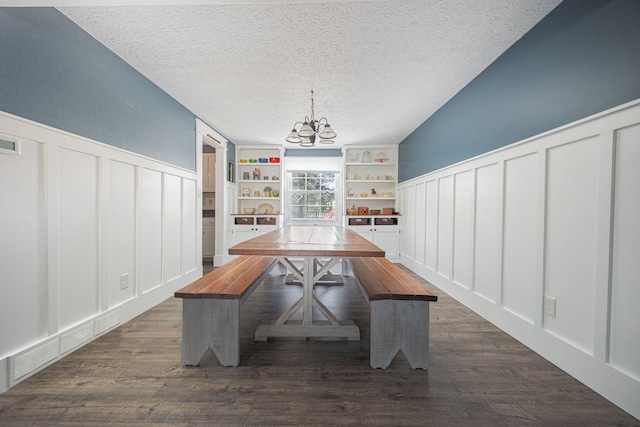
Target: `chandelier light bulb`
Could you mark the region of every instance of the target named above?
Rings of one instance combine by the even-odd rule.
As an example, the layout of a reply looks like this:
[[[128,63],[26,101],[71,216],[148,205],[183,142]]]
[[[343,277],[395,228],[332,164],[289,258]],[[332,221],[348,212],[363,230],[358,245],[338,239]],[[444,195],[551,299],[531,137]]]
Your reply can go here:
[[[330,126],[328,122],[327,122],[322,131],[319,135],[322,138],[328,139],[332,139],[336,137],[337,135]]]
[[[294,127],[291,132],[286,139],[287,142],[294,143],[300,143],[302,142],[302,138],[298,135]]]
[[[302,126],[299,132],[298,131],[298,135],[304,138],[306,138],[310,137],[315,134],[315,133],[314,129],[310,126],[308,122],[305,121]]]

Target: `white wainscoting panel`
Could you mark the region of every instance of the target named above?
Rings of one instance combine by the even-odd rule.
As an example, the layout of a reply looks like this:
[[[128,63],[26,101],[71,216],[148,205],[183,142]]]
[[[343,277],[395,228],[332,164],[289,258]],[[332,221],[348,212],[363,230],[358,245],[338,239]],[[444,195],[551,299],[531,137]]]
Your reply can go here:
[[[453,176],[446,176],[439,179],[438,192],[438,260],[437,271],[447,279],[451,279],[453,275],[453,251],[454,211]]]
[[[139,244],[138,258],[139,262],[139,293],[144,293],[161,285],[162,281],[162,176],[160,172],[143,168],[139,168],[139,186],[140,190],[139,203]]]
[[[426,205],[425,209],[426,215],[425,254],[425,258],[424,265],[432,271],[437,271],[438,259],[438,235],[439,231],[438,226],[438,218],[439,196],[438,192],[439,188],[437,180],[431,180],[426,182]]]
[[[556,317],[544,316],[544,328],[587,352],[593,352],[593,329],[594,309],[597,226],[597,193],[599,139],[596,135],[589,138],[557,146],[549,149],[547,153],[547,184],[545,254],[545,273],[544,294],[556,299]]]
[[[197,268],[197,260],[201,266],[202,262],[197,257],[197,234],[201,233],[201,230],[197,230],[197,215],[201,215],[201,212],[197,211],[196,204],[191,202],[197,198],[197,181],[193,179],[182,178],[182,229],[181,241],[182,245],[181,254],[181,265],[183,274],[187,274]]]
[[[107,273],[108,306],[115,306],[135,296],[136,268],[135,260],[136,222],[135,210],[136,194],[136,173],[134,165],[112,160],[109,163],[109,197],[107,206],[108,224],[104,238],[109,253]],[[128,275],[128,287],[121,290],[121,280],[123,275]]]
[[[640,419],[640,272],[640,99],[602,113],[399,184],[398,192],[405,199],[416,200],[415,206],[403,202],[403,224],[413,224],[410,235],[402,230],[403,248],[416,248],[415,253],[401,254],[401,262],[426,279],[625,410]],[[545,306],[545,296],[555,300],[555,314]]]
[[[416,211],[415,215],[416,221],[413,223],[415,228],[413,241],[415,245],[415,253],[413,258],[419,262],[424,263],[426,252],[426,241],[424,237],[426,234],[426,227],[427,223],[426,214],[426,184],[422,182],[415,185],[415,207]]]
[[[537,202],[539,179],[537,175],[537,154],[532,154],[505,160],[504,203],[502,281],[502,304],[505,309],[532,323],[534,318],[534,290],[536,286],[537,244],[536,234],[538,217]]]
[[[501,276],[500,272],[501,260],[501,248],[500,241],[502,234],[501,229],[502,183],[501,164],[494,164],[476,169],[476,189],[474,267],[474,289],[476,293],[493,302],[497,301],[499,297]]]
[[[472,284],[473,268],[473,255],[474,197],[474,175],[472,171],[465,171],[454,175],[455,190],[454,195],[454,251],[453,278],[455,283],[467,289],[471,288]]]
[[[0,302],[0,328],[0,343],[8,348],[22,348],[35,340],[46,338],[47,331],[46,324],[47,318],[46,305],[47,301],[46,282],[46,253],[44,249],[46,240],[46,221],[44,203],[44,174],[42,165],[45,161],[44,145],[36,142],[21,140],[21,155],[10,155],[0,154],[0,181],[7,185],[0,185],[0,281],[3,285]]]
[[[59,329],[64,330],[99,313],[99,282],[98,259],[99,242],[98,238],[99,228],[99,159],[94,155],[60,147],[58,155],[59,167],[58,228],[59,256],[58,260],[59,282]]]
[[[409,235],[405,242],[404,251],[407,257],[411,258],[415,258],[416,234],[416,222],[410,222],[403,225],[403,231]],[[407,190],[403,192],[402,203],[403,212],[412,212],[413,216],[417,214],[417,208],[416,187],[415,186],[405,189]]]
[[[638,305],[640,301],[640,163],[640,124],[617,131],[617,138],[615,164],[613,230],[613,242],[610,330],[610,364],[633,376],[640,381],[640,318]]]
[[[182,229],[181,231],[182,221],[181,212],[182,186],[181,177],[169,174],[164,174],[164,191],[163,210],[164,214],[163,237],[163,264],[164,268],[163,275],[167,283],[181,276],[181,265],[180,250],[182,245],[181,241]]]
[[[0,341],[0,367],[6,367],[0,374],[0,393],[4,391],[106,332],[140,314],[169,297],[179,288],[199,278],[202,273],[198,207],[197,188],[201,186],[198,174],[0,111],[2,138],[20,141],[21,154],[0,154],[0,181],[7,184],[0,186],[0,280],[4,286],[0,306]]]

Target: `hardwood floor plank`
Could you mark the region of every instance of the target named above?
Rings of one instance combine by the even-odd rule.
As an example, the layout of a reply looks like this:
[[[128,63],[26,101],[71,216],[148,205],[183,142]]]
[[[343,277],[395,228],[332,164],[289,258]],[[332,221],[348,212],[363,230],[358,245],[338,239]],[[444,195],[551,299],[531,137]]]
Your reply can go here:
[[[361,340],[357,342],[323,340],[255,342],[252,335],[261,320],[274,318],[301,295],[300,287],[284,285],[285,277],[273,273],[242,307],[240,367],[224,368],[209,351],[197,367],[181,367],[181,300],[172,298],[116,329],[0,395],[0,426],[91,426],[114,425],[176,426],[265,424],[276,425],[409,425],[470,426],[559,425],[640,426],[640,422],[437,289],[430,288],[440,299],[431,306],[430,364],[428,371],[412,370],[401,353],[386,370],[374,370],[369,367],[369,309],[354,282],[347,277],[344,286],[320,287],[317,293],[322,302],[341,318],[354,320],[361,330]]]

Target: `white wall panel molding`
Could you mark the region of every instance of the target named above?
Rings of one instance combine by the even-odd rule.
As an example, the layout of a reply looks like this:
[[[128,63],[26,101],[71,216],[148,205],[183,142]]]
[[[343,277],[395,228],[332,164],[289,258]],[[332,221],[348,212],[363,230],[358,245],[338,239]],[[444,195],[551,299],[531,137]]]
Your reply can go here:
[[[403,223],[414,223],[415,234],[401,233],[407,248],[414,248],[413,256],[402,254],[402,262],[412,270],[630,413],[640,418],[640,313],[636,306],[640,296],[638,255],[640,250],[640,100],[400,184],[399,193],[416,200],[415,207],[404,203]]]
[[[12,330],[0,327],[0,365],[8,369],[0,375],[0,393],[102,334],[140,314],[169,297],[180,287],[200,277],[202,272],[197,225],[197,192],[198,174],[8,114],[0,112],[0,128],[5,136],[21,140],[21,155],[0,156],[0,179],[13,185],[0,187],[3,208],[0,214],[0,238],[12,252],[6,255],[0,247],[0,278],[9,278],[21,292],[9,293],[0,303],[0,322],[13,325]]]
[[[475,214],[474,190],[475,184],[475,173],[472,169],[467,171],[459,172],[454,175],[454,227],[453,250],[453,279],[455,283],[467,289],[473,289],[473,263],[474,253],[473,249],[475,242],[474,230],[475,226],[474,218]]]
[[[617,369],[640,381],[640,323],[637,304],[640,299],[640,264],[637,259],[640,252],[640,193],[639,189],[640,177],[640,168],[638,162],[640,155],[640,123],[615,131],[615,148],[614,195],[611,248],[612,248],[610,304],[611,308],[609,315],[609,347],[608,362]]]
[[[475,209],[474,222],[474,257],[473,264],[474,284],[472,288],[476,293],[499,305],[502,303],[501,287],[502,283],[502,273],[501,266],[503,230],[502,226],[503,212],[503,175],[504,163],[500,162],[477,168],[475,174],[476,183],[474,198]]]
[[[445,278],[450,279],[453,277],[454,230],[454,212],[455,207],[454,190],[454,182],[453,175],[442,176],[438,181],[438,209],[438,257],[437,272]],[[416,218],[407,218],[409,223]]]

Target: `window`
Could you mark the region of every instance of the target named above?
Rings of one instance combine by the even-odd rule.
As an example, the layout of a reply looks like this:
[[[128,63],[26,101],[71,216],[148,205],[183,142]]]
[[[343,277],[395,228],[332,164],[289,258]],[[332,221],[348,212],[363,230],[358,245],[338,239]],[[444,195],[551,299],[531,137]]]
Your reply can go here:
[[[319,220],[334,221],[336,209],[336,173],[332,172],[320,172],[292,171],[289,180],[289,200],[287,201],[290,206],[290,220]]]

